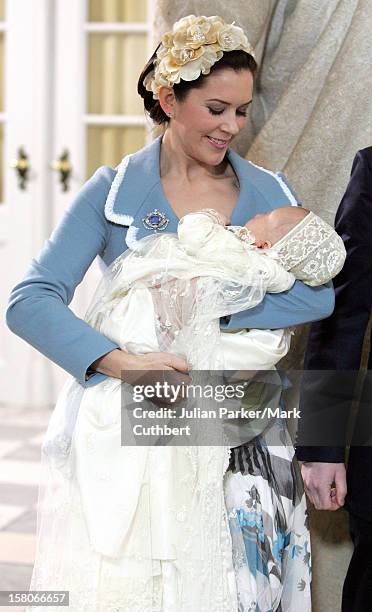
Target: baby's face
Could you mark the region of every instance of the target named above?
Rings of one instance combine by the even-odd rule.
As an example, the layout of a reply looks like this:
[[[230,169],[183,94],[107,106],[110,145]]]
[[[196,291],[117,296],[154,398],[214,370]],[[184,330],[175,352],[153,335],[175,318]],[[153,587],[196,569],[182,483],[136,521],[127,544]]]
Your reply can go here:
[[[281,207],[265,213],[258,214],[252,219],[248,221],[245,225],[255,236],[255,245],[260,248],[270,248],[284,236],[308,214],[308,210],[298,207]]]

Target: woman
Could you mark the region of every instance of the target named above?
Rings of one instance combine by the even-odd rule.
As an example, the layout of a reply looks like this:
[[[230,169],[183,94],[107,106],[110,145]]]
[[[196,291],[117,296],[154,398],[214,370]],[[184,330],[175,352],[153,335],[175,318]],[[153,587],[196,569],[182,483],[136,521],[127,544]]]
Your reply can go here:
[[[131,381],[132,370],[168,370],[186,374],[189,365],[181,357],[166,353],[131,354],[76,317],[67,307],[77,286],[97,254],[108,265],[129,246],[154,231],[176,231],[178,219],[188,212],[204,207],[214,208],[237,225],[243,225],[250,217],[278,207],[297,204],[294,195],[281,177],[245,161],[227,147],[245,125],[248,106],[251,101],[256,64],[247,40],[241,29],[224,23],[221,18],[189,16],[176,23],[140,76],[138,89],[147,110],[156,123],[165,126],[164,135],[136,154],[126,157],[116,170],[101,168],[83,188],[39,256],[33,261],[25,279],[13,289],[7,314],[9,327],[70,373],[85,387],[96,385],[107,377]],[[304,511],[290,449],[277,451],[263,438],[232,453],[226,483],[226,502],[230,513],[235,569],[240,572],[240,583],[250,583],[250,601],[239,600],[240,610],[288,610],[309,609],[309,598],[301,598],[309,588],[309,580],[299,585],[293,558],[308,564],[307,551],[294,546],[289,554],[291,539],[286,523],[286,516],[296,507],[299,531],[303,533]],[[260,307],[233,315],[221,323],[226,329],[286,327],[329,316],[333,306],[333,290],[327,287],[311,288],[298,281],[286,294],[267,295]],[[102,609],[174,610],[172,595],[164,586],[149,607],[134,597],[131,607],[105,604]],[[103,560],[96,558],[95,575],[91,567],[85,567],[85,582],[94,581]],[[160,575],[160,585],[172,584],[172,565]],[[272,429],[278,433],[282,444],[289,440],[283,427],[277,423]],[[208,610],[229,610],[223,603],[215,602]]]

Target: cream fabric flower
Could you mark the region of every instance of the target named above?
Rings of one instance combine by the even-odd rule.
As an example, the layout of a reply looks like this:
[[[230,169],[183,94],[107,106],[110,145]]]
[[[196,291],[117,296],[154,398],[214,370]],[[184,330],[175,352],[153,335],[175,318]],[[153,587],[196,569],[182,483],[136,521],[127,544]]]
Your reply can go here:
[[[223,57],[223,52],[238,50],[243,50],[254,57],[253,50],[243,30],[233,24],[227,24],[219,15],[210,17],[190,15],[181,19],[174,24],[172,30],[163,35],[161,45],[157,53],[154,70],[150,72],[144,80],[144,85],[147,90],[152,92],[154,99],[158,99],[159,90],[163,86],[172,87],[181,80],[190,81],[195,80],[202,74],[209,74],[212,66]]]
[[[244,33],[242,29],[233,25],[223,27],[219,30],[217,36],[219,45],[223,51],[230,51],[241,47],[248,46],[248,40]]]
[[[179,48],[173,47],[170,54],[171,56],[179,65],[183,65],[189,62],[199,59],[204,53],[204,47],[195,48],[183,47]]]

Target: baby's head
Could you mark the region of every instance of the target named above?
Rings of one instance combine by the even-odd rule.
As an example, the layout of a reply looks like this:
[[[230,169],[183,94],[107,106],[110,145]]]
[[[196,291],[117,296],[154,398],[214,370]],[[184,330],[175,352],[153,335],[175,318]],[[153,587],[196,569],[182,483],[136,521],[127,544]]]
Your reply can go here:
[[[202,246],[208,243],[208,238],[218,235],[218,228],[224,232],[230,229],[235,236],[231,244],[234,253],[234,241],[238,239],[260,249],[265,249],[265,256],[273,257],[287,270],[293,273],[296,278],[312,286],[324,284],[334,277],[342,268],[346,255],[345,247],[341,238],[329,224],[312,212],[306,209],[292,206],[279,208],[264,214],[258,215],[245,224],[245,228],[237,226],[226,227],[228,220],[214,209],[204,209],[187,215],[180,220],[178,227],[178,234],[180,241],[186,244],[189,254],[197,254]],[[217,249],[214,244],[213,253]],[[226,239],[224,243],[226,249]]]
[[[256,246],[267,249],[266,253],[278,260],[285,269],[293,273],[296,278],[311,286],[318,286],[329,281],[341,271],[346,257],[346,250],[341,238],[332,227],[320,217],[306,209],[294,207],[283,207],[264,215],[256,217],[245,225],[254,236]]]
[[[271,211],[257,215],[245,224],[245,227],[250,230],[255,240],[254,244],[259,248],[270,248],[283,238],[301,221],[309,214],[309,210],[295,206],[288,206],[275,209]]]

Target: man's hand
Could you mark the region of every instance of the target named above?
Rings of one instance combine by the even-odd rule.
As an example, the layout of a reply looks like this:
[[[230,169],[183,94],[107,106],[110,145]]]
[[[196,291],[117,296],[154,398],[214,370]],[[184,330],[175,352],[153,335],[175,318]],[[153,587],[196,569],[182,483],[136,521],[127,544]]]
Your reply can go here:
[[[300,462],[302,478],[303,478],[306,494],[316,509],[333,511],[338,509],[344,505],[347,490],[346,481],[346,472],[345,465],[341,463],[309,462]]]

